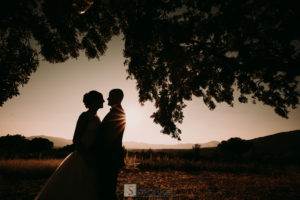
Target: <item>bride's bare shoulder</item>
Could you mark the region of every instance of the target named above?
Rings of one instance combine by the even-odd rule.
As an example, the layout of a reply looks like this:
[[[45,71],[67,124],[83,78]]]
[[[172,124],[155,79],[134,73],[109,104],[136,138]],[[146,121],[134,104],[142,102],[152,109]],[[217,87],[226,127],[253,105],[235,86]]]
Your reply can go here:
[[[100,118],[96,115],[94,115],[87,111],[84,112],[83,111],[79,117],[79,120],[92,120],[96,118],[97,119],[98,119]]]
[[[82,121],[89,120],[91,118],[90,114],[86,111],[87,112],[82,112],[80,115],[78,120]]]

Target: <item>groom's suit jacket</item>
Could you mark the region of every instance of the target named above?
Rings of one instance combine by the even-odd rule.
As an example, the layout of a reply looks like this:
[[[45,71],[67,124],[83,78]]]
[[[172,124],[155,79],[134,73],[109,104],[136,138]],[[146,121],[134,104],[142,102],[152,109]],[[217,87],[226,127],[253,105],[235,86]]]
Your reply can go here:
[[[120,167],[124,164],[124,155],[122,147],[122,143],[123,135],[125,129],[126,121],[125,113],[121,105],[110,108],[110,112],[106,115],[101,124],[98,131],[96,141],[98,146],[96,150],[100,160],[104,158],[109,161],[112,165]]]

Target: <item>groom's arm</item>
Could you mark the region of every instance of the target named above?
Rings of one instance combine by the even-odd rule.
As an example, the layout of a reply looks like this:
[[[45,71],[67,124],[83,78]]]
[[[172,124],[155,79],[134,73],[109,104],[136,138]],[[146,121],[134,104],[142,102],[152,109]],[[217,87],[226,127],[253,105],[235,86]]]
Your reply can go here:
[[[122,113],[118,112],[110,111],[105,117],[102,121],[97,134],[97,138],[95,142],[96,144],[95,146],[98,157],[103,157],[108,156],[107,158],[120,167],[124,166],[124,156],[122,152],[122,143],[123,135],[125,127],[125,115],[123,115],[123,117],[120,117],[120,113],[122,115]]]
[[[102,123],[101,126],[102,135],[105,142],[104,142],[108,147],[109,148],[118,149],[122,147],[122,143],[123,135],[125,128],[126,122],[125,118],[125,114],[121,112],[112,111],[104,118]]]

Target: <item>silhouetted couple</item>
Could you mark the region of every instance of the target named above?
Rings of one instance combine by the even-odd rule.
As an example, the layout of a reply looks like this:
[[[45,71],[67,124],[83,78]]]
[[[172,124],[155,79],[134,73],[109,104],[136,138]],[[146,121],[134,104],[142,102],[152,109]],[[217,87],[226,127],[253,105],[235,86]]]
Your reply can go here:
[[[101,199],[108,200],[112,200],[116,199],[116,191],[117,179],[119,171],[124,165],[124,152],[122,146],[122,140],[126,122],[124,110],[121,105],[123,94],[122,90],[118,89],[114,89],[110,91],[108,99],[108,105],[111,106],[110,112],[106,115],[102,122],[97,115],[98,109],[103,108],[104,99],[102,94],[96,91],[91,91],[83,96],[83,102],[88,110],[80,115],[76,126],[73,141],[75,146],[75,150],[65,158],[47,182],[35,199],[38,200],[51,200],[66,199],[75,200],[79,199],[86,200],[96,200]]]

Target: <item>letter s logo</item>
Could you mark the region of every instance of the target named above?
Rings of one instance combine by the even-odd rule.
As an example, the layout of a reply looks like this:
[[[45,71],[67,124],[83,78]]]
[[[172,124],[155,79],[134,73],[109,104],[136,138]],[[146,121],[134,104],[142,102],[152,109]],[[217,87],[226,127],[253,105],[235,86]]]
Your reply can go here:
[[[129,192],[128,195],[131,196],[134,194],[133,187],[134,186],[129,186],[128,189]]]

